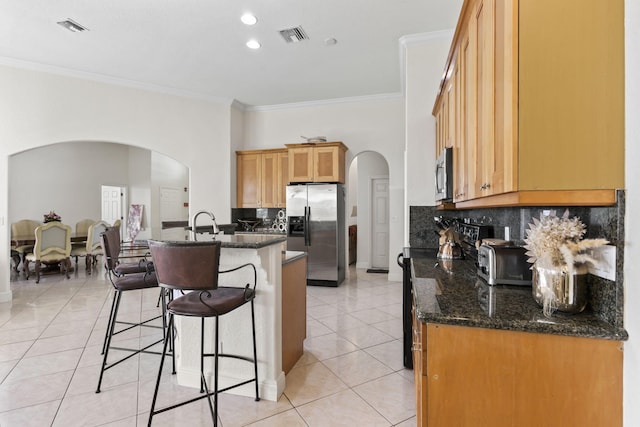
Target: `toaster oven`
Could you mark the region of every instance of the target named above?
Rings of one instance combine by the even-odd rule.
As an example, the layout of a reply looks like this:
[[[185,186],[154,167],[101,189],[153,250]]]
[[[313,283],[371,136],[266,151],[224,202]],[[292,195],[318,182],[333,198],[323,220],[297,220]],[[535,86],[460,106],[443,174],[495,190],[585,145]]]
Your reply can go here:
[[[482,244],[478,249],[478,254],[477,263],[478,269],[477,274],[482,278],[490,285],[506,284],[511,285],[531,285],[532,281],[532,272],[527,261],[526,249],[524,247],[507,245],[494,245]]]

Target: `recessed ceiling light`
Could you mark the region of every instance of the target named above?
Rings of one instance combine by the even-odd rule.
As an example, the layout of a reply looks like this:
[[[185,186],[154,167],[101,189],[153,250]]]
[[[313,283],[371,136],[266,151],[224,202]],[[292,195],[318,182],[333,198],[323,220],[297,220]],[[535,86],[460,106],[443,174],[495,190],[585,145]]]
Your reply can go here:
[[[80,32],[88,30],[87,28],[68,18],[67,20],[57,22],[57,23],[70,31],[75,32]]]
[[[247,14],[242,15],[241,20],[244,24],[249,25],[253,25],[257,23],[257,18],[253,15],[249,13],[245,13]]]
[[[262,46],[261,45],[257,40],[249,40],[246,44],[247,47],[251,49],[258,49]]]

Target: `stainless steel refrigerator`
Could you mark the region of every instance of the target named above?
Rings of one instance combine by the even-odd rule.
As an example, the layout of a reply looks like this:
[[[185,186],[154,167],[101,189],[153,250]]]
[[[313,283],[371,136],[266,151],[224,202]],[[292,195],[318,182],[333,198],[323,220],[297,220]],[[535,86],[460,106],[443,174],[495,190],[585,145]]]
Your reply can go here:
[[[345,221],[344,204],[345,192],[342,184],[303,184],[286,186],[286,208],[288,220],[287,245],[287,250],[307,252],[307,285],[338,286],[345,278]]]

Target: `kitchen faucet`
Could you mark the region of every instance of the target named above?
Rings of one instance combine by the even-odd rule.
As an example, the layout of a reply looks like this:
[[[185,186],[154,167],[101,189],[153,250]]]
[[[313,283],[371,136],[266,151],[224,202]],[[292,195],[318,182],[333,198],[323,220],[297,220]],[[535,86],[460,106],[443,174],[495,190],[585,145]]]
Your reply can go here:
[[[210,217],[213,222],[213,229],[212,234],[217,235],[220,231],[215,219],[215,217],[213,213],[209,211],[203,210],[200,211],[196,213],[195,213],[192,219],[192,226],[191,228],[193,233],[194,239],[195,240],[197,240],[196,235],[197,237],[197,224],[196,224],[198,216],[202,214],[206,214]]]

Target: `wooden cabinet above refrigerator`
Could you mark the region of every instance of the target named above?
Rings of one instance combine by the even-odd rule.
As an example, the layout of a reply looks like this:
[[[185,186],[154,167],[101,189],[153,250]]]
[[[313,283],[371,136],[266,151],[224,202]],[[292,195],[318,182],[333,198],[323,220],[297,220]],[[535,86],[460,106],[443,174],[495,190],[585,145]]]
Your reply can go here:
[[[303,144],[286,144],[289,154],[289,183],[295,183],[323,182],[330,183],[345,183],[345,152],[349,149],[341,142],[327,142],[314,144],[307,143]]]

